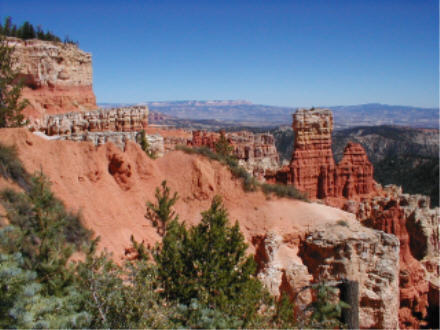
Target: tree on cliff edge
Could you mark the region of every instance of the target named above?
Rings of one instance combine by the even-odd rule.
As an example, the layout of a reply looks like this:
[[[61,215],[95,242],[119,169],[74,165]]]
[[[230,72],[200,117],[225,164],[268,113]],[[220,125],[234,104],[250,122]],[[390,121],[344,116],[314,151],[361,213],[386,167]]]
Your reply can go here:
[[[23,85],[19,78],[19,72],[13,69],[13,65],[16,61],[12,55],[15,48],[10,47],[5,37],[0,34],[0,128],[9,127],[18,127],[23,126],[26,122],[22,113],[28,102],[27,100],[20,100],[21,93]]]

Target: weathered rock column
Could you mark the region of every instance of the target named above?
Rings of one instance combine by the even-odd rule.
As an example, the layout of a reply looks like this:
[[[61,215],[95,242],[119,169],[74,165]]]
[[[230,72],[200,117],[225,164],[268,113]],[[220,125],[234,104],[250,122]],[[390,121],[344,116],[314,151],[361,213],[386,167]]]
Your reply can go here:
[[[333,121],[332,112],[327,109],[299,109],[293,116],[293,123],[292,127],[295,132],[294,149],[290,166],[291,177],[292,183],[300,190],[307,193],[310,198],[324,198],[330,196],[334,196],[335,178],[336,169],[331,147],[331,136],[333,128]]]

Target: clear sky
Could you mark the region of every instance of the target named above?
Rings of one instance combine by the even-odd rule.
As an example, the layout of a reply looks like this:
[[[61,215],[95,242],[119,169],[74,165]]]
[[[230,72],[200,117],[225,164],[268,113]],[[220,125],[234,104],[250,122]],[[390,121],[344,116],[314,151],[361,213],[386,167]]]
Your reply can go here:
[[[81,1],[40,1],[0,0],[0,18],[11,15],[15,24],[22,24],[26,19],[35,26],[39,24],[63,38],[66,34],[80,42],[80,48],[93,54],[94,88],[98,102],[137,102],[163,100],[245,99],[262,104],[293,106],[345,105],[375,102],[428,107],[439,107],[439,9],[437,0],[355,0],[343,1],[333,0],[317,1],[313,0],[221,1],[162,0],[152,1]]]

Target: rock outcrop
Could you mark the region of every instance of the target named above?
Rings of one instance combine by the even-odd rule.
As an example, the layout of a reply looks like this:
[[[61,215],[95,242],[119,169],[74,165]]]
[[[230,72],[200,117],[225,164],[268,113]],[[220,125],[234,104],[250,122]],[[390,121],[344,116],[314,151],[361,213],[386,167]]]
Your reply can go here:
[[[8,43],[15,49],[13,54],[16,59],[15,65],[24,81],[25,86],[22,93],[22,97],[28,99],[30,103],[23,113],[29,118],[39,118],[46,114],[55,114],[73,111],[80,111],[96,109],[96,99],[92,87],[92,55],[81,50],[75,45],[34,39],[30,40],[23,40],[15,38],[8,38]]]
[[[233,152],[239,161],[239,165],[245,168],[250,173],[259,178],[263,179],[267,171],[276,171],[279,167],[279,156],[275,144],[275,140],[272,134],[266,133],[253,133],[246,131],[236,132],[222,133],[233,148]],[[215,146],[220,137],[220,133],[193,131],[192,139],[188,143],[189,145],[197,147],[206,146],[215,152]]]
[[[58,135],[84,134],[87,132],[102,132],[106,131],[121,132],[138,132],[147,127],[148,123],[148,113],[149,111],[147,106],[134,106],[130,107],[107,109],[103,109],[85,112],[74,112],[63,114],[47,116],[34,121],[30,128],[34,131],[40,131],[50,136]]]
[[[239,131],[241,132],[226,133],[227,138],[231,143],[234,148],[234,153],[239,161],[239,165],[243,166],[245,169],[256,177],[260,178],[264,178],[264,174],[269,170],[275,170],[279,168],[279,156],[275,144],[275,140],[272,134],[266,133],[256,133],[256,134],[246,131]]]
[[[96,146],[111,142],[123,150],[128,141],[140,142],[139,132],[148,128],[148,115],[149,111],[147,106],[131,106],[131,107],[104,109],[86,112],[74,112],[63,114],[45,116],[41,119],[35,120],[30,127],[32,131],[42,133],[44,137],[51,137],[51,139],[79,141],[87,141],[91,142]],[[151,150],[159,157],[163,156],[165,152],[164,138],[158,134],[146,134],[146,138]]]
[[[398,313],[399,307],[399,241],[395,236],[379,231],[371,231],[364,229],[360,224],[357,229],[350,226],[335,224],[333,228],[326,227],[319,228],[313,231],[302,241],[299,254],[315,280],[326,281],[348,279],[359,283],[359,322],[361,328],[375,328],[396,329],[399,325]]]
[[[359,284],[359,324],[361,328],[398,328],[399,294],[399,241],[395,236],[379,231],[366,228],[359,223],[341,220],[330,224],[311,227],[309,232],[292,239],[291,235],[282,236],[275,232],[269,232],[264,236],[254,237],[252,242],[256,247],[256,256],[259,272],[258,277],[273,296],[279,297],[282,293],[288,294],[294,301],[296,316],[300,321],[306,308],[312,301],[312,293],[310,289],[305,289],[313,283],[339,281],[345,279],[354,281]],[[300,258],[293,256],[297,253]]]
[[[360,144],[349,142],[345,148],[344,151],[343,157],[337,166],[337,184],[338,186],[337,193],[341,193],[340,189],[342,189],[342,196],[349,199],[357,195],[364,195],[372,192],[375,184],[373,177],[373,167],[366,154],[364,149]]]
[[[331,147],[331,135],[333,127],[333,119],[331,111],[327,109],[314,109],[310,110],[300,109],[293,116],[293,128],[295,132],[294,149],[290,166],[290,172],[289,183],[293,184],[300,190],[307,193],[310,198],[323,198],[336,195],[335,188],[336,168]]]
[[[403,194],[400,187],[391,185],[384,188],[381,195],[365,199],[361,202],[348,201],[344,208],[356,214],[357,218],[366,226],[396,235],[400,241],[400,305],[399,316],[401,328],[418,328],[422,326],[433,326],[433,321],[439,316],[433,315],[435,308],[429,307],[430,303],[438,306],[439,245],[439,222],[440,208],[430,209],[428,196]],[[437,301],[429,297],[437,295]]]
[[[140,138],[139,133],[135,132],[86,132],[83,134],[75,134],[59,136],[56,137],[57,140],[67,140],[80,142],[81,141],[85,141],[90,142],[96,146],[99,146],[104,144],[110,142],[114,144],[122,150],[124,150],[129,140],[130,141],[140,143]],[[149,145],[149,149],[153,152],[156,157],[161,157],[165,154],[164,142],[164,138],[158,134],[146,134],[145,137]]]
[[[358,195],[368,194],[374,190],[373,168],[362,146],[356,143],[348,143],[344,151],[344,155],[341,161],[336,166],[332,151],[332,141],[333,119],[332,112],[327,109],[298,109],[293,116],[293,128],[295,132],[294,149],[290,165],[284,167],[276,172],[268,172],[265,177],[269,181],[293,185],[301,191],[306,193],[310,199],[340,198],[351,198]]]

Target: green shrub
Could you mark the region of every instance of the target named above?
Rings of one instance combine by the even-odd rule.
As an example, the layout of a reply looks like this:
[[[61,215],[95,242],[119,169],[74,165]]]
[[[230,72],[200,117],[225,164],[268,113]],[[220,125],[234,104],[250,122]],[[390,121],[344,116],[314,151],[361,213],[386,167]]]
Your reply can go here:
[[[263,183],[261,186],[264,193],[268,195],[272,193],[279,197],[285,197],[307,201],[307,197],[293,186],[291,185],[277,184],[273,184]]]
[[[6,146],[0,143],[0,175],[6,179],[10,179],[17,183],[21,187],[26,190],[29,189],[29,176],[23,166],[21,162],[18,158],[16,148],[12,146]]]
[[[344,220],[338,220],[336,223],[337,225],[342,226],[348,227],[348,223]]]
[[[136,137],[136,139],[140,145],[142,149],[147,155],[149,157],[152,159],[156,159],[158,157],[157,156],[156,152],[152,150],[150,145],[146,137],[146,135],[145,130],[141,130]]]
[[[233,147],[226,138],[225,135],[224,131],[221,131],[219,140],[215,143],[215,150],[217,154],[224,158],[228,158],[233,156],[233,151],[234,151]]]
[[[229,226],[227,213],[222,204],[221,198],[218,196],[213,199],[210,209],[202,213],[202,220],[200,224],[187,230],[184,224],[180,224],[175,220],[170,222],[163,240],[161,249],[156,248],[154,256],[158,269],[158,276],[163,286],[163,293],[165,297],[188,306],[196,299],[201,305],[216,309],[227,315],[239,318],[244,326],[254,318],[257,312],[264,294],[261,283],[255,278],[256,266],[252,256],[246,255],[247,246],[237,223],[233,226]]]
[[[324,282],[318,282],[310,287],[316,292],[316,299],[308,306],[312,312],[311,318],[307,320],[308,326],[315,328],[322,328],[326,329],[335,328],[343,328],[344,324],[340,320],[343,307],[344,308],[351,308],[348,304],[341,300],[338,301],[335,299],[338,289]]]

